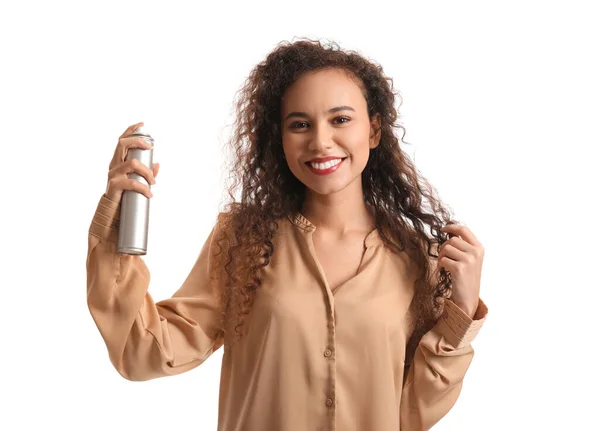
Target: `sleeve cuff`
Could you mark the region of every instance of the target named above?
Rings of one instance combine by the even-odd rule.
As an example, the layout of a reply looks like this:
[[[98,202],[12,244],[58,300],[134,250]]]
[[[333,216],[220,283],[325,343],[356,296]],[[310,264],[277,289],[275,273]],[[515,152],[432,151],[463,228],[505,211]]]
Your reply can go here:
[[[456,349],[460,349],[470,344],[476,336],[486,319],[488,310],[486,305],[480,298],[478,306],[473,320],[457,305],[450,300],[446,299],[444,303],[444,310],[436,326],[437,331]]]
[[[102,239],[116,244],[118,240],[118,232],[120,209],[120,202],[116,202],[109,199],[103,194],[98,204],[89,229],[89,233]]]

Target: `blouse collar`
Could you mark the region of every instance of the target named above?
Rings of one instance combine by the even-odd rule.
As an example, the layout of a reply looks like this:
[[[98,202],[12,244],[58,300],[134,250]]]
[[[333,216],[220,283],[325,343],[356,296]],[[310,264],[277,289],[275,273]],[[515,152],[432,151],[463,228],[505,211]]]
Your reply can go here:
[[[303,215],[299,212],[296,212],[295,214],[289,217],[289,220],[296,226],[308,233],[312,233],[316,230],[316,226],[311,222]],[[368,234],[365,240],[365,246],[369,247],[381,244],[383,244],[383,241],[381,237],[377,228]]]

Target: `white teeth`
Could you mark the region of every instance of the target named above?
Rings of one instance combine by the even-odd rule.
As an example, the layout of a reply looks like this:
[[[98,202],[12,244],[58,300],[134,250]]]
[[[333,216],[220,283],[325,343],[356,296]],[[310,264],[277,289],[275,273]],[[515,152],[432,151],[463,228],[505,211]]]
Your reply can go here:
[[[310,165],[314,168],[320,170],[324,170],[334,166],[341,162],[342,159],[333,159],[324,163],[315,163],[311,162]]]

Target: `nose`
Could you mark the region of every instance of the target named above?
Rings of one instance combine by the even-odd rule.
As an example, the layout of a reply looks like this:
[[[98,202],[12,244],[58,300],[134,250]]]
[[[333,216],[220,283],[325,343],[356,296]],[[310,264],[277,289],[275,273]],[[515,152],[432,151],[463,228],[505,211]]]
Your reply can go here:
[[[309,150],[316,153],[325,153],[333,147],[333,140],[331,134],[331,132],[327,126],[323,125],[315,125],[313,129],[313,133],[310,140],[309,145]]]

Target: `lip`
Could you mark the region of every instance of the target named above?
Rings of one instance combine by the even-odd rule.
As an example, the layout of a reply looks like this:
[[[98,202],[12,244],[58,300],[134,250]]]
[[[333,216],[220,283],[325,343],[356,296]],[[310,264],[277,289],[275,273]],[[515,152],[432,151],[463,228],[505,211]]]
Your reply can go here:
[[[341,159],[341,161],[337,164],[331,167],[322,170],[314,168],[311,164],[311,162],[307,162],[306,164],[309,168],[311,171],[317,175],[327,175],[337,171],[344,162],[346,158],[334,157],[328,157],[327,160],[337,159]],[[316,159],[314,160],[318,160],[320,159]]]

